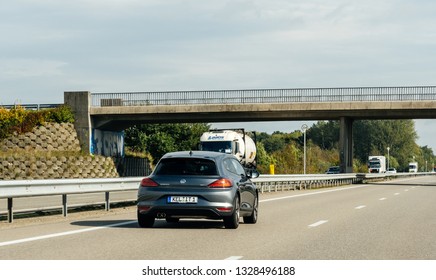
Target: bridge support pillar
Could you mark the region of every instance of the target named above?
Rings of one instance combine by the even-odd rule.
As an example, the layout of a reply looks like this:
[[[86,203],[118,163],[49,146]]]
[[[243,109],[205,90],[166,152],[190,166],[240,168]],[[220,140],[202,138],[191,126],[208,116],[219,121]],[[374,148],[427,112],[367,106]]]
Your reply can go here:
[[[340,159],[340,163],[341,173],[353,173],[353,144],[352,131],[353,119],[345,117],[340,117],[340,137],[339,141]]]
[[[74,124],[78,137],[83,152],[90,153],[91,149],[91,129],[92,129],[90,116],[91,94],[87,90],[82,92],[64,92],[64,104],[70,106],[75,116],[75,122]]]

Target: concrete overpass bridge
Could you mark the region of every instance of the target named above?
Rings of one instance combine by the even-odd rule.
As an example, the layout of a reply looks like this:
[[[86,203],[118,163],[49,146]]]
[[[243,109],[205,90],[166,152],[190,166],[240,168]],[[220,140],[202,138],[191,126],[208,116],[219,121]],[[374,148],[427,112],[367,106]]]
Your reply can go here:
[[[371,87],[349,88],[312,88],[233,90],[195,91],[149,92],[111,93],[64,92],[64,103],[72,107],[76,117],[76,127],[83,147],[95,153],[122,153],[117,142],[122,141],[122,136],[118,133],[135,124],[152,123],[237,122],[312,120],[340,120],[340,153],[341,169],[345,172],[352,172],[353,146],[352,131],[353,121],[360,119],[436,119],[436,86],[417,86],[415,87]]]

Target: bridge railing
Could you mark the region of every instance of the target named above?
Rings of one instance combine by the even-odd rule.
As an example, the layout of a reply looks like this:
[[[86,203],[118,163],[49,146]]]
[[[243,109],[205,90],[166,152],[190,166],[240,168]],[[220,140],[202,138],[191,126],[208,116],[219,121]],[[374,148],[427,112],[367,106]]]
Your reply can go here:
[[[63,104],[23,104],[5,105],[0,105],[1,108],[9,109],[13,109],[19,107],[21,107],[28,110],[35,110],[50,109],[57,108],[63,105]]]
[[[0,181],[0,202],[5,199],[7,203],[7,218],[9,222],[13,222],[14,212],[13,202],[15,198],[53,196],[62,196],[62,206],[59,202],[59,207],[49,207],[52,209],[62,209],[63,216],[67,216],[68,210],[68,195],[99,193],[105,193],[105,209],[110,210],[110,193],[117,192],[137,191],[140,182],[143,177],[132,177],[128,178],[85,179],[64,179],[42,180],[26,180]],[[386,174],[351,174],[331,174],[286,175],[261,175],[259,178],[253,179],[261,193],[291,190],[296,190],[346,185],[376,180],[381,180],[403,176],[431,175],[435,175],[436,173],[408,173]],[[34,209],[25,209],[26,213],[29,212],[43,211],[50,208],[36,208]],[[88,200],[79,206],[93,205],[98,204],[94,201]]]
[[[92,107],[117,106],[176,105],[215,104],[234,104],[267,103],[338,102],[366,102],[389,101],[431,101],[436,100],[436,86],[418,86],[414,87],[360,87],[338,88],[305,88],[283,89],[264,89],[230,90],[192,91],[141,92],[109,93],[91,93],[91,103]]]

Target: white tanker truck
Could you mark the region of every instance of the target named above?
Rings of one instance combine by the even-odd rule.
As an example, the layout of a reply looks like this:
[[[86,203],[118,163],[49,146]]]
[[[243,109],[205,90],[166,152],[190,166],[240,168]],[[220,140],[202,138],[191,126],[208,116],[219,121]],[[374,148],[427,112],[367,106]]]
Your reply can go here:
[[[256,147],[255,143],[252,138],[245,134],[244,129],[231,129],[227,130],[217,129],[215,130],[211,130],[208,132],[203,133],[200,139],[200,149],[206,151],[212,151],[221,152],[225,153],[232,154],[247,168],[256,168]]]

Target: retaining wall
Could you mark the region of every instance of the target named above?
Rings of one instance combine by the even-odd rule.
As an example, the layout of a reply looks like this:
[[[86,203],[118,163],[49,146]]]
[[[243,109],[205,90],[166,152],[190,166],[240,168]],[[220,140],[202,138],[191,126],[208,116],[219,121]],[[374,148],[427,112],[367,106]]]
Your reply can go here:
[[[82,178],[108,178],[119,177],[114,163],[113,159],[109,157],[86,155],[82,155],[79,141],[75,130],[73,124],[69,124],[47,123],[46,125],[33,129],[33,131],[23,134],[15,134],[7,139],[0,140],[0,180],[20,180],[43,179]]]

